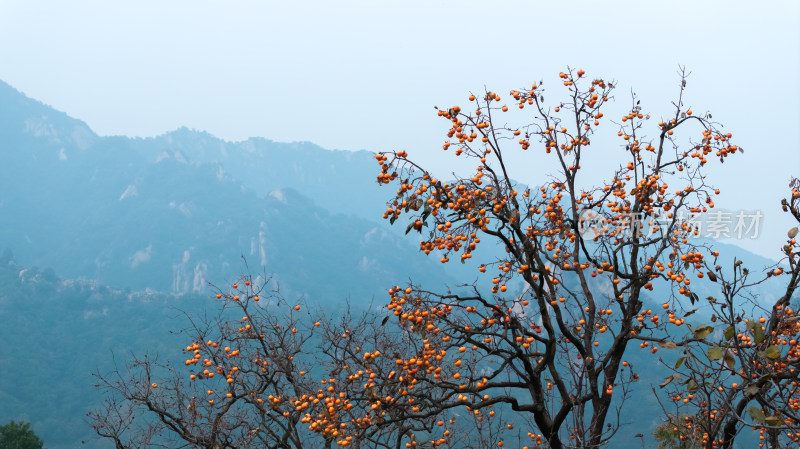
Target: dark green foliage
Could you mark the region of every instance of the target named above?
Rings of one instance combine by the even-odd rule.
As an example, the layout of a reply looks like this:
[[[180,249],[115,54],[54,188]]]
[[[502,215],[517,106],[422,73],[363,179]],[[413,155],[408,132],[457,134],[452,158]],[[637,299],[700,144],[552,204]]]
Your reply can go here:
[[[0,449],[43,449],[43,442],[34,432],[30,427],[30,423],[26,423],[12,421],[7,424],[0,427]]]

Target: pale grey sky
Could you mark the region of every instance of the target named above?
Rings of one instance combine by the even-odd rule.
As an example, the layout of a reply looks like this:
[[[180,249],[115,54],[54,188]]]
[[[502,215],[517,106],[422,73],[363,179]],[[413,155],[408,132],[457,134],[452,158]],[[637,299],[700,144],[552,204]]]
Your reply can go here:
[[[182,126],[204,130],[230,141],[257,135],[278,141],[310,141],[331,149],[382,151],[404,149],[422,162],[445,168],[450,156],[440,150],[447,124],[435,116],[433,105],[465,104],[468,92],[488,88],[504,94],[543,79],[550,99],[560,98],[556,74],[568,66],[587,70],[588,74],[618,80],[617,108],[628,108],[631,87],[639,94],[645,111],[659,117],[668,115],[677,90],[679,64],[691,71],[686,100],[695,110],[712,112],[747,152],[713,171],[712,183],[724,190],[716,205],[729,210],[763,210],[762,238],[732,242],[763,255],[775,256],[790,223],[777,208],[791,175],[800,176],[800,7],[797,1],[507,1],[372,1],[50,0],[0,0],[0,78],[32,97],[80,119],[101,135],[154,136]],[[517,178],[539,184],[544,155],[538,153],[519,160]],[[597,149],[596,164],[625,157],[613,147]]]

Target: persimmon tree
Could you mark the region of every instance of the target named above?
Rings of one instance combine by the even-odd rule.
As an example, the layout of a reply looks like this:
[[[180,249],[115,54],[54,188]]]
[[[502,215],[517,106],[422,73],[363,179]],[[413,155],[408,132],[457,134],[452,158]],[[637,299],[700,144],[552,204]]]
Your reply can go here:
[[[429,435],[436,425],[426,418],[412,416],[420,405],[399,400],[414,385],[396,375],[394,361],[383,354],[413,353],[415,341],[404,337],[398,328],[386,325],[385,317],[368,310],[355,315],[348,310],[335,313],[291,303],[271,288],[265,277],[244,276],[215,295],[219,305],[218,314],[210,317],[187,314],[189,326],[179,334],[187,338],[187,346],[175,350],[183,356],[178,363],[174,357],[136,356],[125,365],[110,373],[96,373],[96,386],[105,392],[106,400],[102,407],[89,413],[90,424],[98,435],[112,441],[118,449],[159,447],[312,449],[339,446],[394,448]],[[474,442],[491,438],[491,433],[475,425],[468,433]],[[488,447],[487,443],[460,447]],[[373,382],[376,378],[384,380],[379,386]],[[444,428],[443,436],[451,434]]]
[[[710,328],[687,328],[683,312],[698,299],[690,284],[704,277],[705,262],[719,254],[691,239],[700,232],[690,218],[714,207],[715,189],[705,175],[707,167],[741,151],[708,113],[696,113],[686,105],[684,72],[669,116],[651,120],[634,94],[626,111],[614,120],[604,116],[613,93],[613,83],[572,69],[559,75],[566,92],[563,100],[545,104],[541,83],[502,96],[490,90],[469,96],[469,107],[453,106],[437,110],[448,126],[443,150],[474,163],[474,171],[440,175],[414,162],[406,151],[377,154],[379,183],[398,187],[383,216],[392,222],[407,217],[407,230],[421,233],[420,249],[447,262],[477,258],[483,245],[500,244],[500,257],[489,253],[478,267],[478,278],[468,293],[435,293],[413,285],[393,287],[388,307],[405,327],[422,341],[416,354],[396,360],[400,372],[420,389],[406,400],[423,401],[431,395],[437,398],[424,412],[429,415],[463,407],[478,415],[501,408],[531,421],[533,428],[522,440],[514,433],[507,434],[515,446],[597,448],[607,443],[619,427],[618,412],[636,375],[625,357],[632,349],[646,349],[655,354],[660,347],[673,348],[703,339]],[[522,153],[532,167],[550,157],[556,172],[538,185],[516,183],[511,172],[521,173],[516,153]],[[615,169],[604,175],[582,168],[583,159],[593,150],[621,160]],[[618,135],[618,149],[593,144],[601,131]],[[663,300],[663,309],[655,311],[645,306],[648,293]],[[673,336],[688,333],[680,342]]]
[[[316,330],[298,319],[298,311],[278,295],[266,290],[267,283],[254,283],[252,278],[246,277],[216,295],[221,304],[219,316],[208,319],[190,319],[191,326],[183,333],[190,340],[184,349],[186,360],[176,363],[148,356],[136,357],[124,368],[109,374],[97,374],[98,387],[108,391],[105,407],[90,413],[91,425],[99,435],[113,440],[117,448],[178,447],[218,448],[275,447],[301,447],[297,427],[302,416],[290,399],[296,401],[314,392],[298,359],[308,348]],[[265,313],[268,308],[279,313]]]
[[[708,278],[719,286],[719,294],[706,299],[712,311],[711,322],[719,332],[688,345],[674,367],[674,374],[667,378],[670,399],[678,410],[687,414],[674,428],[682,439],[694,441],[699,448],[730,448],[739,434],[748,428],[758,432],[759,447],[780,448],[797,447],[800,440],[800,319],[798,313],[797,292],[800,285],[800,258],[797,241],[798,227],[793,227],[788,232],[787,239],[782,249],[783,257],[778,265],[754,272],[740,261],[734,261],[732,267],[724,267],[703,261],[702,269],[707,270]],[[791,195],[782,201],[782,209],[800,225],[800,180],[794,179],[790,182]],[[770,301],[759,294],[759,289],[768,279],[782,276],[782,294]]]

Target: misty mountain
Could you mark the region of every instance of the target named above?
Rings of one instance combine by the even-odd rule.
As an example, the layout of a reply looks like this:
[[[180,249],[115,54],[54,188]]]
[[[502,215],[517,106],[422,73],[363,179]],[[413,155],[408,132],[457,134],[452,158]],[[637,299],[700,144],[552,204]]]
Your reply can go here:
[[[303,295],[320,300],[340,302],[349,297],[363,301],[410,277],[431,286],[450,281],[439,263],[420,254],[416,245],[379,221],[389,189],[380,190],[372,175],[377,165],[369,152],[330,152],[310,144],[279,144],[258,138],[231,144],[204,133],[182,129],[151,139],[97,136],[82,122],[28,98],[0,82],[0,155],[4,174],[0,179],[0,247],[6,247],[27,264],[51,267],[66,277],[94,279],[119,288],[152,289],[176,293],[203,292],[208,282],[220,282],[237,276],[244,268],[241,256],[245,257],[251,270],[268,271],[286,295]]]

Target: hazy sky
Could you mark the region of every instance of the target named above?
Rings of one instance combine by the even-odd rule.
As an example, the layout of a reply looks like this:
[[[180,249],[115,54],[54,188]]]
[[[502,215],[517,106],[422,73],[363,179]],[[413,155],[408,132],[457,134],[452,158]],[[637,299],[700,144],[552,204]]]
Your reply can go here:
[[[0,78],[24,93],[80,119],[101,135],[154,136],[182,126],[204,130],[230,141],[257,135],[278,141],[310,141],[331,149],[382,151],[404,149],[423,162],[445,168],[450,155],[440,150],[447,124],[435,116],[434,105],[465,104],[468,93],[489,89],[504,93],[544,79],[549,99],[559,98],[557,74],[568,66],[619,81],[615,98],[620,111],[629,106],[631,87],[641,96],[643,109],[657,117],[669,116],[678,85],[677,67],[684,64],[691,73],[686,100],[697,111],[711,111],[747,152],[713,171],[712,183],[724,190],[717,206],[730,210],[763,210],[762,238],[734,242],[761,254],[775,256],[790,222],[779,211],[778,200],[785,196],[790,175],[800,176],[800,8],[797,1],[590,1],[504,2],[446,1],[336,1],[74,0],[70,1],[0,0]],[[536,152],[519,161],[516,177],[538,184],[543,155]],[[614,146],[594,149],[598,161],[623,160],[623,154]],[[598,181],[609,173],[597,171]]]

